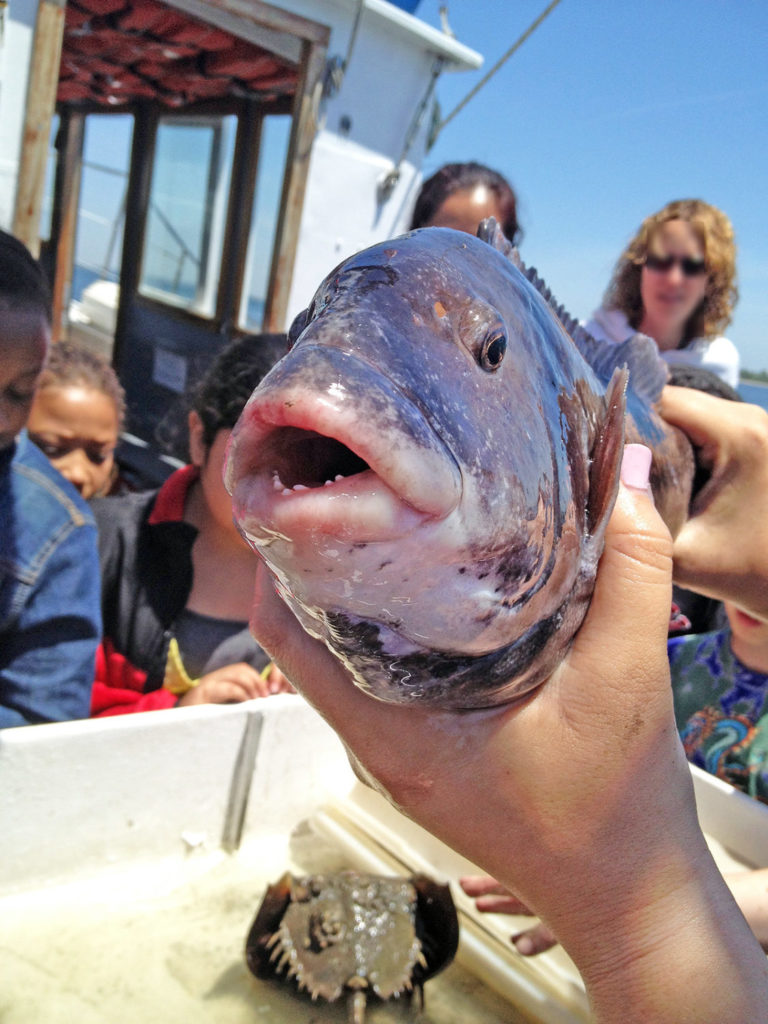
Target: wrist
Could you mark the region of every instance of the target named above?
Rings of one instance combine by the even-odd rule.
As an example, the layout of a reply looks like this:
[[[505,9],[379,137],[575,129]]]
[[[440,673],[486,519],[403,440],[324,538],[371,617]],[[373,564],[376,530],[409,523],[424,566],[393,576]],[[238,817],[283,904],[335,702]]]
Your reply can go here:
[[[753,1024],[768,1022],[768,962],[745,921],[702,839],[692,845],[678,845],[663,858],[656,854],[612,902],[610,916],[581,905],[563,922],[562,941],[583,975],[597,1022],[676,1024],[682,1019],[693,1022],[749,1021]],[[684,1015],[679,992],[689,993]]]

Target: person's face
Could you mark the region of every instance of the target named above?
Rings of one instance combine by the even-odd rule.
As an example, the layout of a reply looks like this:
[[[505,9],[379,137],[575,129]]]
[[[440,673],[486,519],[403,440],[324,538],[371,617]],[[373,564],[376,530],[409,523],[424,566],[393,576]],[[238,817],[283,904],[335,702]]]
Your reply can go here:
[[[768,673],[768,620],[756,618],[732,603],[725,601],[724,606],[731,629],[731,647],[733,652],[742,663],[754,671]]]
[[[704,256],[702,245],[690,224],[682,220],[671,220],[662,225],[651,239],[648,257],[673,258],[669,267],[654,267],[647,263],[641,269],[641,297],[645,317],[666,332],[683,331],[690,317],[704,298],[710,278],[704,267],[701,273],[687,274],[681,260],[694,261],[698,264],[702,263]]]
[[[748,648],[761,651],[764,657],[768,657],[768,621],[757,618],[745,612],[732,603],[727,601],[724,604],[733,637],[739,641],[742,648]]]
[[[223,469],[227,446],[232,430],[223,428],[218,430],[210,447],[206,449],[203,437],[203,426],[197,413],[192,411],[189,418],[190,434],[190,450],[192,461],[199,469],[199,482],[207,509],[216,526],[234,539],[242,540],[233,520],[232,500],[224,485],[223,478]]]
[[[42,315],[16,310],[0,313],[0,451],[9,448],[18,434],[26,424],[35,393],[37,382],[44,365],[50,340],[49,327]]]
[[[476,235],[479,223],[485,218],[494,217],[501,225],[502,215],[494,193],[485,186],[479,185],[474,187],[457,191],[448,197],[437,210],[426,226],[446,227]]]
[[[114,452],[117,444],[119,431],[118,414],[113,400],[99,390],[84,385],[48,385],[37,392],[27,424],[30,436],[64,477],[74,484],[85,499],[103,495],[108,491],[114,467]]]

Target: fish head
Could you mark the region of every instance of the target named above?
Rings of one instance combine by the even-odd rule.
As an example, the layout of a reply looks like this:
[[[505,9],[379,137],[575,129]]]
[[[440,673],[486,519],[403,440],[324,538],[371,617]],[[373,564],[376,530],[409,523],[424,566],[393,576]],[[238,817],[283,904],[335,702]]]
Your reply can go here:
[[[527,642],[543,620],[551,621],[576,586],[586,534],[588,454],[594,430],[570,409],[582,405],[574,378],[583,373],[583,360],[546,304],[511,262],[484,241],[449,229],[428,227],[358,253],[331,272],[288,332],[293,347],[256,389],[233,432],[225,473],[238,526],[275,575],[280,593],[309,632],[322,638],[348,665],[361,685],[387,700],[416,699],[424,695],[424,679],[435,671],[435,659],[477,659],[517,642]],[[402,659],[411,659],[406,675],[412,680],[413,658],[433,659],[410,691],[390,668]],[[378,652],[378,668],[364,652],[372,647]]]

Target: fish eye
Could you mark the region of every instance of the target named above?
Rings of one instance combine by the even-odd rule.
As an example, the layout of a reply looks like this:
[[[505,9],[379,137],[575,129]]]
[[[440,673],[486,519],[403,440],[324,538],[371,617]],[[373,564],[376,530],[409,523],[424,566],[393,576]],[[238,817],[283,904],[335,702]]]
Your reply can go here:
[[[330,296],[327,289],[324,288],[315,294],[308,308],[297,315],[290,327],[288,333],[288,347],[291,348],[307,325],[323,312],[329,304],[330,300]]]
[[[503,330],[496,330],[485,339],[479,353],[478,361],[481,368],[489,372],[497,371],[502,362],[506,353],[507,343],[507,337]]]
[[[293,346],[309,321],[312,307],[310,309],[301,311],[293,320],[289,328],[287,337],[289,350]]]

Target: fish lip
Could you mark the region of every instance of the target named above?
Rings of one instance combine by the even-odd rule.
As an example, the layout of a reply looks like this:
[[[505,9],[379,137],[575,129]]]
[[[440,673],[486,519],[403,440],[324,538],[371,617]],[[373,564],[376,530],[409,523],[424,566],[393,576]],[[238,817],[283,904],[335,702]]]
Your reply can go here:
[[[283,536],[304,528],[360,541],[390,539],[408,532],[425,519],[443,519],[458,505],[463,489],[461,472],[456,460],[418,405],[389,378],[382,379],[382,396],[404,404],[409,427],[418,426],[419,437],[409,439],[407,427],[401,429],[399,458],[393,458],[392,434],[381,435],[375,430],[361,431],[360,418],[344,403],[349,396],[309,390],[301,382],[256,394],[247,406],[230,439],[225,469],[225,484],[232,495],[236,517],[247,534]],[[366,464],[367,469],[327,482],[318,478],[311,486],[297,490],[281,487],[279,450],[289,440],[330,439]],[[368,361],[344,355],[360,367],[377,371]]]

